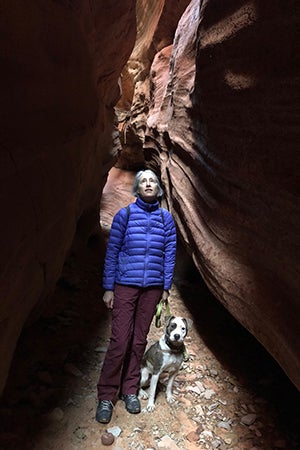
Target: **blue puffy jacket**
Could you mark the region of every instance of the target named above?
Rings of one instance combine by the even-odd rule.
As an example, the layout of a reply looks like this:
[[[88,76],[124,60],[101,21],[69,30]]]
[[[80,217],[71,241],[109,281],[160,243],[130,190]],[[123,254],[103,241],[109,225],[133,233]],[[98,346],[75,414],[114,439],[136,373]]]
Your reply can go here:
[[[139,197],[136,202],[129,205],[130,212],[125,208],[120,209],[114,217],[107,246],[104,268],[103,287],[107,290],[114,290],[115,283],[141,287],[162,286],[164,290],[169,290],[172,284],[176,253],[176,228],[171,214],[165,209],[159,207],[159,203],[146,203]]]

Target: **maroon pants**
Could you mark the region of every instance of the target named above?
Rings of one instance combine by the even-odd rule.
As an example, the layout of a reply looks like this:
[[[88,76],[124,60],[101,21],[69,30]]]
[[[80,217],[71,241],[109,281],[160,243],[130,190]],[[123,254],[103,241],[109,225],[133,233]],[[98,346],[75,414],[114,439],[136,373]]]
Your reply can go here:
[[[112,326],[110,342],[104,361],[97,387],[99,400],[108,400],[115,401],[118,391],[122,394],[137,394],[137,391],[140,378],[140,366],[147,342],[147,337],[157,304],[160,300],[163,289],[159,287],[140,288],[130,286],[116,285],[114,293],[114,303],[112,313]]]

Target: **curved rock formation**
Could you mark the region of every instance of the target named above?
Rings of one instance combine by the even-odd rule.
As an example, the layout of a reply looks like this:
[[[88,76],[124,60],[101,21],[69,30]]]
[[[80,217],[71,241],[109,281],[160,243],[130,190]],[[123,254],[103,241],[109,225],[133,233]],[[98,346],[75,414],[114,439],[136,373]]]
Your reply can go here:
[[[263,344],[279,363],[296,386],[300,388],[300,340],[299,327],[300,269],[299,235],[300,223],[299,182],[300,155],[299,150],[300,129],[298,125],[299,117],[300,68],[299,63],[299,5],[294,1],[289,3],[235,0],[223,3],[212,0],[192,0],[178,26],[172,48],[165,48],[156,56],[151,69],[151,79],[153,103],[149,113],[145,147],[148,164],[160,167],[170,208],[176,219],[181,236],[203,277],[213,293],[238,320]]]
[[[43,303],[53,290],[75,235],[84,241],[98,222],[100,197],[106,174],[116,159],[118,149],[117,134],[114,128],[114,107],[120,96],[119,76],[134,46],[136,34],[135,9],[135,0],[89,2],[85,0],[45,2],[21,2],[13,0],[1,5],[1,41],[0,46],[1,68],[0,81],[1,99],[1,273],[0,284],[1,292],[0,315],[0,393],[5,382],[16,343],[24,323],[38,302]]]
[[[1,6],[1,151],[1,220],[0,393],[5,382],[16,343],[25,321],[37,314],[37,304],[42,305],[52,292],[72,243],[85,242],[98,221],[100,197],[109,171],[120,155],[118,167],[136,169],[146,162],[160,171],[166,192],[166,200],[177,222],[180,237],[210,289],[225,306],[273,355],[293,382],[300,388],[299,284],[299,126],[299,7],[296,1],[231,0],[224,2],[213,0],[181,0],[174,2],[137,0],[97,1],[84,0],[45,2],[12,0]],[[120,171],[111,171],[107,189],[119,182]],[[102,224],[111,219],[110,209],[102,218]],[[136,16],[138,20],[136,45],[131,55],[136,35]],[[127,175],[125,183],[130,183],[132,173]],[[118,195],[127,195],[120,188]],[[116,127],[118,121],[121,141]]]
[[[150,96],[149,71],[155,54],[167,45],[172,44],[173,39],[179,19],[191,0],[180,0],[175,2],[162,0],[151,2],[147,0],[137,0],[137,37],[134,49],[127,64],[122,73],[122,97],[119,102],[116,109],[118,118],[120,125],[119,127],[122,145],[122,149],[119,156],[118,167],[131,170],[140,168],[144,163],[143,147],[145,136],[146,124],[149,112]]]

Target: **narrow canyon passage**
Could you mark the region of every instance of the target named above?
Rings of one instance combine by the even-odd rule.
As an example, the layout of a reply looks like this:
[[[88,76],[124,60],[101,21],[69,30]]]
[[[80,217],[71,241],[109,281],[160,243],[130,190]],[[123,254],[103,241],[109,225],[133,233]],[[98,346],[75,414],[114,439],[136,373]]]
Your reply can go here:
[[[182,247],[177,254],[176,280],[171,292],[171,312],[194,320],[186,342],[190,358],[183,365],[174,385],[178,402],[171,408],[160,391],[154,414],[128,415],[121,401],[116,404],[111,425],[117,435],[112,450],[207,449],[232,450],[295,450],[300,448],[300,330],[300,195],[299,111],[300,73],[300,3],[295,1],[232,0],[225,2],[214,0],[114,0],[17,1],[1,2],[1,134],[0,178],[1,188],[0,355],[0,450],[101,449],[101,437],[106,427],[95,422],[96,385],[110,335],[110,314],[103,305],[101,280],[105,245],[112,217],[119,208],[131,202],[132,172],[145,167],[155,169],[165,191],[162,205],[173,215]],[[163,330],[152,327],[148,343],[159,338]]]
[[[274,449],[297,450],[299,443],[299,394],[265,350],[226,311],[209,293],[196,272],[186,266],[185,259],[180,256],[176,283],[171,292],[171,312],[176,315],[183,315],[192,319],[194,323],[189,332],[186,343],[190,359],[185,363],[176,380],[175,388],[178,401],[175,406],[167,405],[162,391],[158,394],[156,410],[152,413],[142,413],[134,416],[127,413],[121,400],[117,403],[109,426],[101,425],[95,421],[96,395],[96,383],[108,340],[110,319],[101,299],[99,252],[99,242],[95,240],[90,248],[79,254],[70,256],[54,295],[49,302],[51,306],[39,321],[25,330],[20,339],[6,390],[0,409],[0,449],[40,450],[61,449],[66,450],[104,448],[100,442],[102,434],[106,428],[115,427],[121,433],[110,448],[117,450],[166,448],[188,450],[199,448],[204,449],[270,450]],[[163,330],[155,327],[153,322],[149,337],[149,344],[159,338]]]
[[[104,448],[101,444],[101,436],[106,429],[113,428],[118,435],[110,448],[117,450],[137,449],[142,450],[167,448],[185,450],[199,449],[242,450],[295,450],[299,448],[299,393],[270,356],[246,330],[240,325],[210,293],[198,273],[180,247],[178,252],[175,281],[170,298],[171,314],[192,318],[193,324],[186,339],[189,360],[185,362],[175,382],[176,404],[171,407],[166,403],[163,391],[158,393],[156,410],[152,413],[128,414],[120,400],[116,405],[111,423],[106,426],[95,422],[95,409],[97,404],[96,385],[109,337],[110,315],[102,301],[101,275],[104,245],[112,215],[117,208],[130,200],[131,174],[114,170],[103,193],[101,223],[105,236],[96,235],[90,239],[88,247],[78,248],[69,256],[54,294],[47,302],[48,306],[39,321],[25,329],[19,341],[9,379],[0,408],[0,449],[47,450],[60,448],[66,450]],[[149,337],[149,345],[162,335],[162,328],[156,328],[153,321]]]

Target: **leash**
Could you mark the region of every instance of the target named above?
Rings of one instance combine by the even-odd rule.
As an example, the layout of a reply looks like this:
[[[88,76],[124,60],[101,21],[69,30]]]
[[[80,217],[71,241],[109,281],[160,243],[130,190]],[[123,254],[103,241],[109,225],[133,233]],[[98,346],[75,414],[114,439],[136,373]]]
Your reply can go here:
[[[161,299],[156,308],[155,321],[155,325],[157,328],[161,327],[161,317],[163,309],[164,304],[165,306],[165,313],[167,317],[170,316],[171,316],[170,308],[168,300],[164,301]]]

